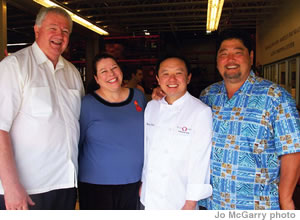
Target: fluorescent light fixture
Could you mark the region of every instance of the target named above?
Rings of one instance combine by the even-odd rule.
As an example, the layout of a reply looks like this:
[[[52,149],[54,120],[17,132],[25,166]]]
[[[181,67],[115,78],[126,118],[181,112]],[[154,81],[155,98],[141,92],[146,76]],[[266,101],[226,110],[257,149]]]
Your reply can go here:
[[[207,28],[206,26],[207,32],[210,31],[210,32],[214,31],[218,29],[219,22],[221,15],[224,2],[224,0],[208,0],[207,20]]]
[[[7,44],[7,46],[25,46],[31,44],[33,43],[14,43],[12,44]]]
[[[95,32],[101,35],[108,35],[109,33],[95,25],[79,16],[73,13],[67,9],[49,0],[32,0],[35,2],[45,7],[54,7],[52,6],[60,7],[67,11],[70,15],[73,21]]]
[[[147,29],[144,29],[144,33],[147,37],[148,36],[150,35],[150,31],[149,33]]]

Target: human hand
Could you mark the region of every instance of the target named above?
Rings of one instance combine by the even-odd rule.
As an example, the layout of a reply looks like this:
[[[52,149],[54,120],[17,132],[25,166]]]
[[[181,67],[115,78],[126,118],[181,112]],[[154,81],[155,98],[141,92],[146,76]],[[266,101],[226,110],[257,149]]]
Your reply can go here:
[[[16,185],[18,186],[10,187],[10,188],[5,190],[4,197],[6,208],[8,210],[28,210],[28,205],[32,205],[31,206],[35,205],[35,204],[25,190],[21,185]]]
[[[141,197],[142,184],[142,182],[139,189],[139,197]]]
[[[157,87],[153,89],[152,96],[151,94],[152,99],[157,100],[158,100],[162,99],[165,95],[165,94],[160,87]]]
[[[181,210],[195,210],[196,209],[197,201],[187,200],[186,201],[184,205]]]
[[[287,201],[284,201],[280,200],[280,209],[283,210],[295,210],[295,206],[293,200],[291,199]]]

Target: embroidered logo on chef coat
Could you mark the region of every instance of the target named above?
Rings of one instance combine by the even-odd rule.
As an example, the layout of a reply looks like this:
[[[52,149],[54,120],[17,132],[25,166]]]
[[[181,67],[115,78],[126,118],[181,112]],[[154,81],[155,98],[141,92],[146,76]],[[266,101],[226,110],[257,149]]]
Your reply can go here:
[[[177,126],[177,132],[181,134],[189,135],[190,134],[192,129],[185,126]]]

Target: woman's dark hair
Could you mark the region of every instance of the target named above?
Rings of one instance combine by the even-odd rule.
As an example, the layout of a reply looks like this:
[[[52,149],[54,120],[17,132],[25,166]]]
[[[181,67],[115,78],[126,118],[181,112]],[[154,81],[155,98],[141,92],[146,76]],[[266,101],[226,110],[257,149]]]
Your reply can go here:
[[[216,51],[219,51],[219,49],[223,41],[231,39],[237,39],[241,41],[248,50],[249,54],[253,49],[252,46],[252,42],[250,34],[243,30],[239,29],[226,29],[219,34],[217,41],[216,47]]]
[[[119,65],[115,57],[109,54],[105,53],[101,53],[101,54],[96,55],[93,60],[93,75],[95,75],[96,77],[97,73],[97,62],[98,62],[103,59],[110,58],[112,59]]]
[[[167,55],[165,56],[160,59],[159,60],[156,65],[156,71],[155,71],[157,76],[158,76],[158,72],[160,67],[160,64],[167,59],[172,58],[176,58],[183,61],[185,64],[187,71],[188,76],[191,72],[191,69],[190,64],[186,58],[182,56],[176,55]]]

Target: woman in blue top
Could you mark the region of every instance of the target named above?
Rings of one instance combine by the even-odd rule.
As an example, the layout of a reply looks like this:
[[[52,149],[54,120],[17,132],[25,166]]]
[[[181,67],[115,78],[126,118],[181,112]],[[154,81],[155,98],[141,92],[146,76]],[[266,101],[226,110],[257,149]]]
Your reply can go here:
[[[144,127],[144,110],[146,103],[144,95],[139,90],[126,88],[121,87],[123,74],[115,58],[107,54],[102,54],[95,57],[93,65],[94,71],[94,77],[100,88],[85,96],[82,101],[80,120],[79,164],[79,197],[80,209],[96,209],[117,210],[136,209],[138,200],[138,192],[141,176],[143,163]]]

